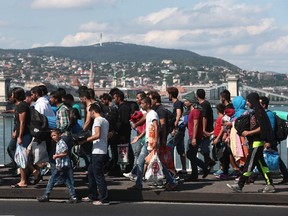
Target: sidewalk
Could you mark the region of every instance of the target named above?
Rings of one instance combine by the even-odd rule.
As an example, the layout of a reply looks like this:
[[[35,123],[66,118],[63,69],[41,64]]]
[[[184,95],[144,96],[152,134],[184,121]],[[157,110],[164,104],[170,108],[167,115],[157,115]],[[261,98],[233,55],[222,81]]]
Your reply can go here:
[[[256,192],[260,189],[264,187],[264,181],[260,179],[253,184],[246,185],[243,190],[243,193],[232,193],[226,186],[227,183],[232,184],[236,181],[232,180],[226,181],[217,180],[211,173],[206,179],[202,179],[198,182],[185,182],[181,181],[177,191],[162,191],[165,189],[151,189],[148,185],[148,183],[144,183],[144,189],[141,191],[129,191],[126,189],[134,184],[134,183],[123,177],[106,177],[108,185],[109,194],[111,201],[148,201],[171,202],[189,202],[212,203],[225,203],[254,204],[279,205],[288,205],[288,184],[280,186],[276,185],[276,193],[270,194],[264,194]],[[49,176],[45,176],[43,181],[42,181],[37,185],[30,185],[26,188],[21,189],[17,188],[11,188],[11,185],[17,183],[19,177],[12,176],[12,171],[4,167],[0,167],[0,198],[9,198],[34,199],[38,196],[42,195],[46,186]],[[75,179],[75,186],[78,198],[80,198],[88,195],[88,184],[85,175],[79,171],[75,171],[74,175]],[[65,186],[61,187],[58,186],[54,188],[51,194],[51,199],[68,199],[69,197]]]

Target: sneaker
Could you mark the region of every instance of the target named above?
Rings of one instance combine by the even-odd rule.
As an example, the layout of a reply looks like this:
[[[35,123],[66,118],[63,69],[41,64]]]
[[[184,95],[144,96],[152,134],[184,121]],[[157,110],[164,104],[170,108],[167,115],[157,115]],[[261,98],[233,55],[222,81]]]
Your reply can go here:
[[[217,179],[223,180],[227,180],[229,176],[225,174],[222,173],[222,174],[215,176]]]
[[[213,173],[213,175],[217,176],[218,175],[219,175],[223,173],[223,170],[219,169],[219,170]]]
[[[49,197],[45,195],[35,198],[40,202],[49,202]]]
[[[231,184],[226,184],[226,186],[230,189],[235,192],[240,193],[242,192],[242,188],[240,188],[238,184],[234,184],[230,185]]]
[[[105,206],[110,205],[110,202],[94,201],[93,200],[92,204],[97,206],[104,205]]]
[[[157,183],[156,182],[148,184],[149,187],[152,188],[157,188]]]
[[[78,203],[78,199],[75,197],[71,197],[68,201],[68,203],[73,204],[74,204]]]
[[[132,173],[130,172],[128,173],[123,173],[123,175],[124,177],[128,178],[132,177]]]
[[[46,166],[42,168],[41,171],[41,176],[44,176],[50,171],[51,167],[50,163],[47,162],[45,165]]]
[[[187,175],[187,171],[182,169],[183,170],[178,171],[177,174],[182,175]]]
[[[131,186],[133,187],[128,187],[127,190],[133,190],[135,191],[140,190],[138,191],[142,190],[142,187],[138,187],[135,185]]]
[[[130,179],[130,181],[131,181],[135,182],[136,180],[136,178],[137,176],[131,173],[123,173],[123,176]]]
[[[150,184],[147,185],[151,188],[156,188],[161,189],[165,188],[165,186],[163,182],[164,181],[160,181],[158,182],[154,182]]]
[[[179,175],[176,174],[172,177],[176,180],[174,181],[178,181],[177,182],[181,180],[179,176]]]
[[[93,200],[89,197],[84,197],[80,200],[83,202],[93,202]]]
[[[259,193],[274,193],[275,191],[275,187],[272,185],[267,185],[262,189],[258,190]]]

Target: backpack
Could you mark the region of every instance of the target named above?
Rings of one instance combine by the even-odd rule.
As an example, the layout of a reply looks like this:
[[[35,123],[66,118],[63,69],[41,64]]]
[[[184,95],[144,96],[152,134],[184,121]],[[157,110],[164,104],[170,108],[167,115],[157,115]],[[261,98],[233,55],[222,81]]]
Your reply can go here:
[[[285,120],[281,119],[280,117],[275,114],[275,140],[278,142],[280,142],[286,139],[287,139],[288,132],[288,128]]]
[[[166,109],[167,117],[167,125],[168,133],[171,133],[175,128],[176,115],[174,114],[170,110]]]
[[[30,107],[30,114],[31,118],[29,126],[29,128],[31,136],[32,136],[37,139],[44,140],[48,137],[49,137],[49,129],[48,120],[46,116],[38,112],[34,107]]]
[[[242,131],[249,131],[250,129],[250,114],[245,114],[247,115],[243,115],[239,117],[235,120],[234,126],[237,131],[238,135],[240,135],[244,132]]]

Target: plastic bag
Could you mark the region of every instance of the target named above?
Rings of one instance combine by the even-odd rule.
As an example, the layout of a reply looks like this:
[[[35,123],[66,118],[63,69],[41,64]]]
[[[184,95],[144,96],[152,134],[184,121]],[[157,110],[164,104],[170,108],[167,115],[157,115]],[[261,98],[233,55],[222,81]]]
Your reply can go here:
[[[15,154],[14,159],[16,163],[20,168],[24,169],[26,168],[28,159],[27,154],[26,148],[21,145],[17,144],[16,150]]]
[[[126,144],[118,144],[117,148],[118,154],[118,160],[117,164],[120,165],[121,170],[124,171],[126,167],[129,163],[128,153],[129,151],[129,145],[128,143]]]
[[[276,151],[263,151],[263,156],[268,168],[269,168],[269,172],[275,172],[275,173],[279,172],[279,153]],[[256,166],[254,170],[253,171],[253,172],[258,173],[260,172],[258,170]]]
[[[170,170],[174,171],[175,169],[174,163],[171,152],[171,147],[167,146],[161,146],[159,149],[159,156],[160,160],[167,169]]]
[[[39,143],[33,140],[29,145],[27,148],[27,154],[33,158],[33,164],[44,163],[49,162],[49,158],[48,153],[46,147],[46,141],[43,141]]]
[[[276,151],[264,151],[263,154],[265,162],[266,162],[270,172],[278,172],[279,170],[279,153]]]
[[[147,168],[147,170],[145,174],[145,179],[146,179],[151,182],[156,182],[163,179],[164,177],[163,170],[162,172],[162,167],[161,163],[157,154],[154,154],[152,157],[150,162]]]

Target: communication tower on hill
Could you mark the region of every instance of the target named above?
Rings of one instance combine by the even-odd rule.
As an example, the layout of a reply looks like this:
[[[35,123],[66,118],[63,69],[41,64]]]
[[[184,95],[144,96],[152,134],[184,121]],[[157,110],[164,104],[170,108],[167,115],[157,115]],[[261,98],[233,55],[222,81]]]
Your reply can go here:
[[[100,34],[100,47],[102,47],[102,31]]]

